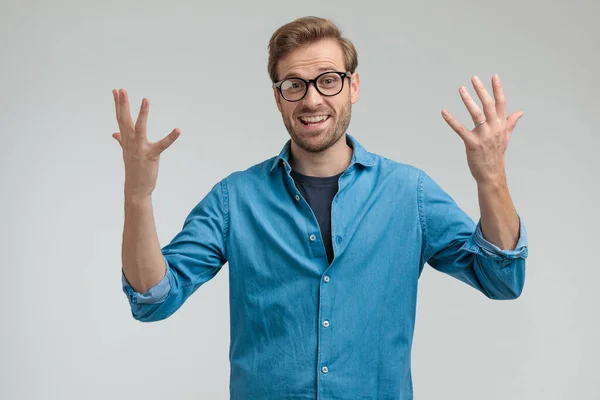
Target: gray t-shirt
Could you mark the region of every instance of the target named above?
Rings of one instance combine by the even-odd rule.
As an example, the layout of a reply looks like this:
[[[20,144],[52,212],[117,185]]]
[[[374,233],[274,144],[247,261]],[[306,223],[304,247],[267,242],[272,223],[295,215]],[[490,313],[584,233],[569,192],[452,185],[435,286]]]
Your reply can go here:
[[[297,172],[292,169],[290,173],[295,182],[296,186],[313,211],[317,219],[319,225],[327,256],[330,265],[333,259],[333,252],[331,236],[331,206],[333,198],[338,190],[338,179],[343,172],[333,176],[325,177],[318,177],[303,175]]]

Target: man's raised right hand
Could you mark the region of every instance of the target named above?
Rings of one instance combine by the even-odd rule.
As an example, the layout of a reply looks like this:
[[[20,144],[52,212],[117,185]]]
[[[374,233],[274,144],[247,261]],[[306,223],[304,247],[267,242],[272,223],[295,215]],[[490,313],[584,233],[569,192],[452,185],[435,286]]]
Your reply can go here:
[[[155,188],[157,180],[160,154],[172,144],[180,136],[180,131],[176,128],[168,135],[159,141],[154,143],[148,141],[146,133],[146,125],[148,117],[149,105],[148,99],[143,99],[139,115],[134,126],[130,113],[128,95],[124,89],[113,90],[117,120],[120,131],[113,133],[112,137],[118,141],[122,148],[125,167],[125,197],[133,199],[149,197]]]

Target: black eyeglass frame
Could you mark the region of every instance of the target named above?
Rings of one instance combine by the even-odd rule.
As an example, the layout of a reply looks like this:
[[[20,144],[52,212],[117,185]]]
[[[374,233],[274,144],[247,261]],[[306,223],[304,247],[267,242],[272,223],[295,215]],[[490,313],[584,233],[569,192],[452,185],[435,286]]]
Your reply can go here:
[[[283,99],[289,102],[296,102],[302,100],[306,95],[311,82],[315,88],[321,95],[329,97],[338,95],[343,90],[345,78],[351,79],[352,72],[350,71],[343,72],[335,71],[327,71],[320,74],[316,77],[312,79],[307,80],[299,77],[289,77],[274,83],[273,82],[273,87],[278,89],[279,92]],[[337,93],[333,94],[325,94],[320,91],[316,83],[319,78],[324,75],[334,73],[339,75],[342,79],[342,84],[340,89]],[[290,100],[286,99],[282,93],[281,88],[282,83],[290,79],[297,79],[303,81],[305,84],[305,93],[297,100]]]

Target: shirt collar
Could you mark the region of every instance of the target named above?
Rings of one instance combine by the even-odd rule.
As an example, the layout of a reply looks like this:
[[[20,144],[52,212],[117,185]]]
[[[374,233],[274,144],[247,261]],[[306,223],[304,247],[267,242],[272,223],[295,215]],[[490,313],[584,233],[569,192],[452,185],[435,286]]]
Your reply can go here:
[[[349,167],[356,163],[368,167],[375,165],[375,161],[372,155],[352,136],[346,132],[346,142],[353,150],[352,158]],[[283,161],[283,163],[289,166],[289,155],[291,144],[291,138],[285,144],[279,154],[273,161],[269,170],[270,172]]]

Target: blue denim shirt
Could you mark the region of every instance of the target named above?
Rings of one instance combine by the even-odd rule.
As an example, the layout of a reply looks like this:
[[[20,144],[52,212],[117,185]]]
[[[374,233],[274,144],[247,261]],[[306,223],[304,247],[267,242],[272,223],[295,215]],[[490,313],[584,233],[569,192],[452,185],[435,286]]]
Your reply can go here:
[[[411,348],[414,330],[418,280],[425,264],[462,281],[492,300],[516,299],[523,290],[527,252],[527,235],[520,216],[520,237],[514,250],[503,250],[483,238],[479,221],[477,225],[434,180],[422,170],[369,152],[351,135],[346,134],[347,143],[354,149],[351,163],[339,179],[339,188],[331,207],[331,230],[334,258],[329,266],[317,220],[310,207],[297,189],[291,176],[289,160],[290,139],[278,155],[242,171],[234,172],[213,186],[209,193],[192,209],[181,230],[162,250],[166,267],[166,276],[146,294],[134,292],[122,273],[123,292],[127,293],[133,317],[144,323],[168,318],[202,285],[214,277],[227,261],[229,266],[230,304],[230,399],[268,399],[336,399],[407,400],[413,398],[411,371]]]

